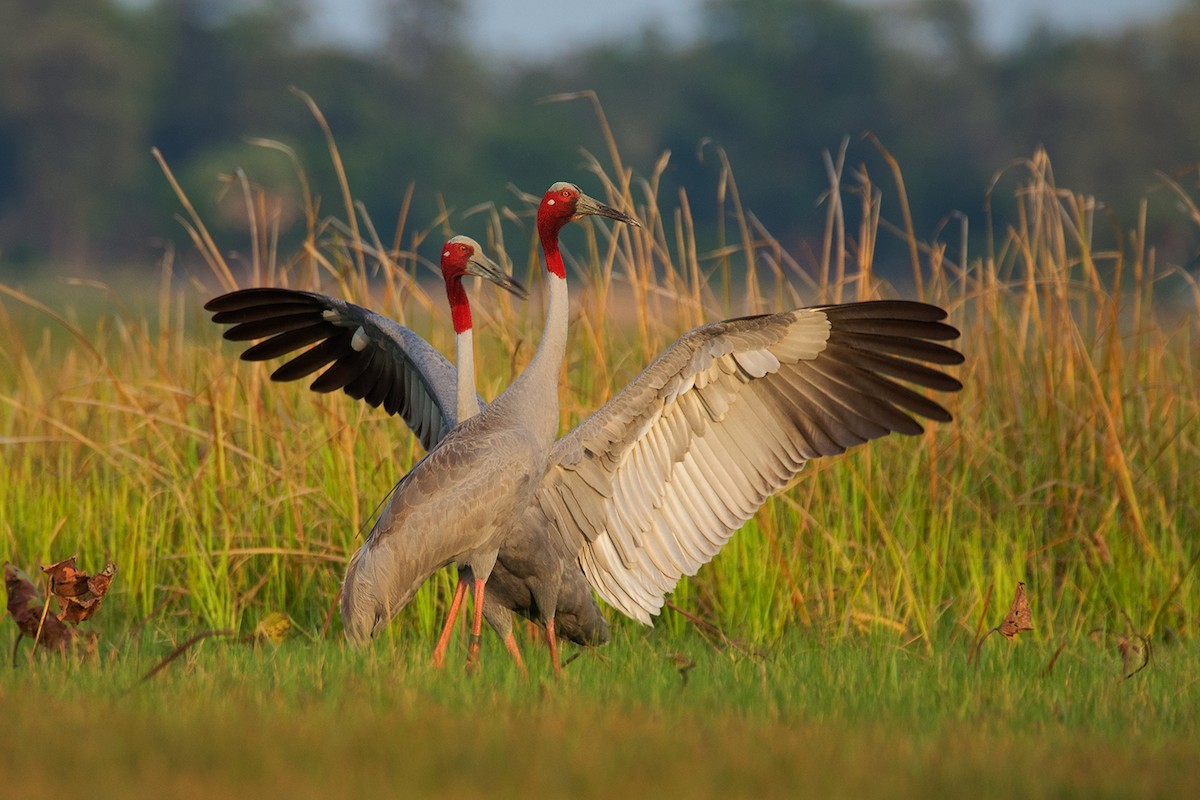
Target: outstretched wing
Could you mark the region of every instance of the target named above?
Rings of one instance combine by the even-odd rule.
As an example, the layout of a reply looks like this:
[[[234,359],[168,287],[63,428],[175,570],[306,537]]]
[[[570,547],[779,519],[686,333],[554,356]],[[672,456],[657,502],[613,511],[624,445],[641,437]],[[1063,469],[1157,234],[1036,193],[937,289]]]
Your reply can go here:
[[[951,415],[937,403],[896,381],[948,393],[962,388],[956,379],[918,362],[948,365],[962,363],[962,354],[937,342],[958,338],[958,330],[941,322],[946,313],[935,306],[901,301],[881,301],[821,307],[730,320],[699,327],[682,336],[620,393],[557,443],[536,501],[578,561],[593,588],[609,603],[627,615],[648,623],[682,575],[693,575],[771,495],[789,483],[808,459],[831,455],[892,432],[914,435],[924,430],[913,416],[948,422]]]
[[[205,305],[215,323],[232,325],[223,336],[232,341],[262,340],[242,353],[243,360],[258,361],[290,356],[270,377],[277,381],[297,380],[324,369],[309,387],[315,392],[329,392],[340,389],[349,395],[402,417],[428,451],[456,424],[456,372],[450,362],[419,335],[380,314],[336,298],[303,291],[271,288],[255,288],[236,291],[214,298]]]

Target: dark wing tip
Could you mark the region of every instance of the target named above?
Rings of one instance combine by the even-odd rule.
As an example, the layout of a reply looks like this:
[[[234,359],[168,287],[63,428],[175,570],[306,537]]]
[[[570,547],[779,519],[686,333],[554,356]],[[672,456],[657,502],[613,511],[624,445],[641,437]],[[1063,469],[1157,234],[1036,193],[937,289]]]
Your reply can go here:
[[[883,318],[902,319],[912,321],[937,322],[947,318],[948,312],[942,307],[923,302],[903,300],[872,300],[819,306],[818,309],[837,319],[876,319]]]
[[[965,355],[961,352],[952,348],[944,347],[940,349],[946,352],[942,355],[943,360],[934,362],[944,365],[951,366],[962,365],[965,361]],[[958,388],[962,388],[961,383]]]
[[[229,312],[262,305],[280,303],[299,303],[307,305],[322,305],[322,297],[307,291],[269,287],[253,287],[229,292],[210,299],[203,306],[204,310],[211,312]]]

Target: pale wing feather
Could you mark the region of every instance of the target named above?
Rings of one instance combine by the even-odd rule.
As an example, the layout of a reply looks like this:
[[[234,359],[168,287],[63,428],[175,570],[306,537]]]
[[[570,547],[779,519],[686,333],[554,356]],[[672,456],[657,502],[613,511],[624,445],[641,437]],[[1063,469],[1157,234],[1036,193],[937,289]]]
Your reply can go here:
[[[213,322],[232,325],[223,336],[233,341],[262,340],[241,354],[244,360],[264,360],[286,356],[290,359],[272,373],[273,380],[291,381],[322,371],[309,387],[318,392],[342,391],[375,407],[383,406],[387,413],[400,415],[428,451],[458,422],[456,400],[457,378],[453,365],[418,334],[377,313],[333,297],[290,289],[258,288],[237,291],[212,299],[204,308],[214,313]]]
[[[621,612],[647,623],[682,576],[695,574],[761,506],[769,496],[790,482],[808,459],[836,453],[891,432],[916,433],[922,429],[911,414],[948,420],[944,408],[886,376],[949,392],[960,386],[953,378],[908,359],[952,365],[961,361],[959,353],[935,342],[957,337],[956,330],[940,323],[943,311],[916,303],[882,302],[798,310],[707,325],[685,334],[620,393],[556,445],[537,500],[597,592]]]

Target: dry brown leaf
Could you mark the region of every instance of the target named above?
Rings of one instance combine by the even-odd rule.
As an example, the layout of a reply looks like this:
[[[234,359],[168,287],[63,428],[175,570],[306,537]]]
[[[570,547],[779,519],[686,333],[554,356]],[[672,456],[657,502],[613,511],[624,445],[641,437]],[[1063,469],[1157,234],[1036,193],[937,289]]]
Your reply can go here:
[[[68,623],[76,623],[92,616],[98,608],[111,583],[116,567],[110,561],[101,572],[92,576],[77,570],[73,557],[42,568],[50,581],[50,593],[57,598],[60,610],[57,615],[47,613],[48,598],[43,599],[38,587],[28,575],[11,563],[4,564],[4,576],[7,593],[7,607],[22,634],[36,641],[38,648],[61,651],[73,648],[77,651],[93,652],[97,643],[97,635],[93,632],[82,633]]]
[[[51,578],[51,593],[59,598],[75,597],[87,591],[87,576],[75,567],[75,555],[62,561],[42,567],[42,571]]]
[[[23,634],[35,637],[43,609],[43,603],[36,587],[24,572],[11,563],[4,563],[4,576],[7,593],[7,609],[14,619]]]
[[[75,556],[42,568],[51,580],[51,593],[59,600],[60,610],[58,617],[61,621],[76,623],[89,619],[98,609],[108,589],[115,574],[116,568],[113,562],[109,561],[101,571],[92,576],[77,569],[75,565]]]
[[[7,608],[23,635],[38,641],[39,646],[53,650],[65,650],[72,642],[77,632],[66,625],[54,615],[44,614],[45,602],[41,597],[38,589],[28,575],[11,563],[4,563],[4,576],[7,593]]]
[[[1020,633],[1033,630],[1030,606],[1026,595],[1024,583],[1019,581],[1011,607],[1006,617],[996,629],[1010,640]]]

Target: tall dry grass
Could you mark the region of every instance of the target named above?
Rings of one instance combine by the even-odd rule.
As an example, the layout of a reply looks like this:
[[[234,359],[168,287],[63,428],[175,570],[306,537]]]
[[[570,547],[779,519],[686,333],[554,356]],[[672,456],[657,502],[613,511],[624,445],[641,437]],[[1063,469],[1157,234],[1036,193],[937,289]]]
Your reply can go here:
[[[687,195],[661,196],[666,154],[644,175],[624,165],[612,134],[604,158],[591,157],[577,182],[642,219],[641,229],[584,223],[568,242],[575,309],[561,392],[563,430],[601,404],[682,331],[707,320],[786,307],[902,294],[946,306],[962,334],[964,392],[948,400],[956,420],[914,439],[895,437],[808,467],[790,489],[771,501],[698,576],[680,585],[673,602],[734,634],[765,641],[800,626],[821,637],[874,631],[929,647],[972,634],[988,594],[1004,595],[1025,580],[1033,597],[1036,634],[1056,641],[1129,619],[1142,631],[1191,633],[1198,618],[1196,508],[1200,495],[1196,336],[1200,294],[1183,271],[1158,263],[1144,220],[1116,221],[1120,245],[1101,248],[1096,230],[1109,224],[1093,199],[1058,187],[1044,152],[1006,170],[1012,216],[959,221],[955,235],[925,243],[912,231],[899,164],[883,186],[845,168],[845,150],[829,156],[824,238],[798,256],[773,237],[740,202],[733,170],[722,157],[717,219],[694,220]],[[315,637],[336,628],[333,602],[345,563],[379,500],[419,454],[403,424],[342,396],[316,396],[299,385],[272,384],[263,365],[241,363],[199,309],[210,294],[243,285],[281,285],[335,294],[390,314],[451,354],[450,324],[440,292],[424,288],[423,245],[459,229],[476,232],[536,290],[527,306],[487,290],[475,301],[480,392],[494,397],[532,356],[543,320],[532,194],[417,225],[404,210],[386,239],[353,195],[327,125],[311,100],[340,180],[337,213],[325,215],[295,155],[279,142],[259,142],[293,161],[306,229],[300,246],[282,253],[279,206],[244,173],[229,177],[248,219],[249,240],[236,258],[212,237],[163,162],[183,206],[182,222],[209,269],[205,282],[178,280],[166,261],[156,290],[118,294],[97,286],[75,307],[0,285],[0,553],[28,567],[77,553],[85,566],[113,557],[121,567],[109,616],[129,626],[153,613],[157,624],[226,627],[249,626],[268,610],[283,610]],[[451,585],[444,573],[419,594],[400,627],[429,635]],[[910,261],[902,293],[876,271],[875,248],[881,237],[900,237]],[[701,251],[695,230],[716,227],[719,246]],[[1163,304],[1163,283],[1188,292],[1184,303]],[[970,225],[987,233],[983,253],[969,252]]]

